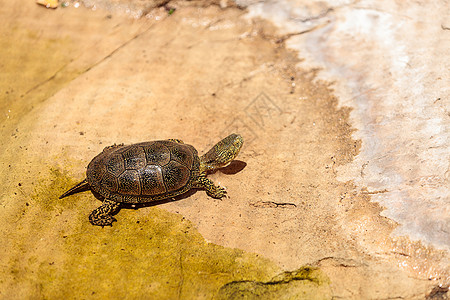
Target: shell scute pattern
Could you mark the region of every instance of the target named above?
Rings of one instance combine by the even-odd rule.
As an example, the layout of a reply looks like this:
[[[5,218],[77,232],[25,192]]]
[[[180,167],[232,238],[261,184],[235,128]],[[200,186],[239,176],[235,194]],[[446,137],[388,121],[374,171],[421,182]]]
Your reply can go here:
[[[106,173],[107,173],[106,166],[103,161],[104,160],[93,160],[91,163],[92,167],[91,170],[92,170],[90,175],[93,181],[100,182],[103,178]]]
[[[170,191],[176,190],[184,186],[188,181],[190,177],[190,170],[183,165],[175,161],[170,161],[166,166],[162,167],[162,172],[164,180],[163,181],[165,185],[167,190]]]
[[[108,172],[105,172],[103,176],[101,181],[101,185],[108,190],[112,192],[117,192],[118,190],[118,181],[117,177],[112,174]]]
[[[170,150],[171,159],[181,164],[190,169],[192,167],[194,159],[192,154],[192,150],[186,145],[179,145],[179,147],[173,148]]]
[[[120,194],[127,195],[141,195],[140,180],[139,172],[136,170],[125,170],[118,178],[118,191]]]
[[[142,147],[137,146],[135,147],[131,147],[122,153],[122,155],[124,159],[124,165],[125,169],[130,170],[130,169],[137,170],[138,170],[146,166],[146,160],[144,151]]]
[[[155,142],[144,146],[143,145],[143,149],[145,153],[145,157],[148,165],[153,164],[163,166],[170,162],[170,153],[168,148],[161,142]]]
[[[117,153],[114,153],[107,157],[105,157],[104,164],[106,167],[106,171],[111,174],[117,177],[125,171],[124,160],[121,154]]]
[[[166,192],[166,188],[163,181],[162,171],[160,166],[154,165],[148,165],[143,169],[141,173],[142,195],[147,196],[155,194],[161,194]]]
[[[197,151],[192,146],[170,141],[157,141],[136,144],[128,146],[113,146],[108,148],[92,160],[88,167],[87,179],[92,188],[104,197],[117,202],[126,202],[131,203],[146,202],[145,198],[171,193],[178,194],[190,188],[189,184],[193,172],[197,172],[199,162]]]

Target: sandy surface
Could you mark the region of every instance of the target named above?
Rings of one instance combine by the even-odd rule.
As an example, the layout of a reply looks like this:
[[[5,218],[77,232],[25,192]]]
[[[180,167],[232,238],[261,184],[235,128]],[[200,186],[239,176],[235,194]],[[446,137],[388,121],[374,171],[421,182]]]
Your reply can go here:
[[[441,264],[447,253],[422,246],[405,239],[393,240],[390,235],[397,225],[394,221],[380,215],[383,208],[370,200],[372,196],[383,191],[357,187],[353,180],[337,180],[337,169],[352,162],[363,146],[361,140],[353,138],[355,129],[350,123],[351,108],[340,106],[328,82],[317,80],[317,70],[299,68],[298,53],[286,49],[283,38],[269,22],[245,18],[242,9],[180,4],[171,16],[165,8],[151,8],[147,16],[137,20],[104,9],[90,10],[71,7],[49,11],[32,3],[18,7],[9,2],[2,7],[3,30],[13,27],[15,31],[2,41],[4,54],[9,56],[8,75],[1,78],[2,111],[1,132],[3,137],[1,150],[2,180],[0,229],[2,278],[0,296],[7,297],[16,293],[25,298],[87,297],[87,293],[110,297],[164,297],[233,298],[226,283],[243,281],[233,288],[253,291],[269,282],[296,283],[294,273],[306,265],[317,268],[321,275],[302,275],[303,285],[280,285],[281,292],[265,289],[262,293],[268,298],[297,295],[306,290],[317,298],[375,299],[392,298],[420,299],[446,293],[437,286],[448,284],[446,265]],[[200,190],[181,200],[136,210],[124,209],[116,216],[118,222],[111,228],[92,227],[86,216],[100,204],[91,194],[85,193],[61,200],[56,198],[74,183],[82,179],[88,162],[106,146],[116,143],[131,143],[156,139],[177,138],[195,146],[201,154],[223,137],[234,131],[242,134],[246,142],[237,159],[243,162],[208,176],[228,189],[228,198],[213,200]],[[421,246],[423,257],[412,257],[404,269],[401,264],[409,255],[405,250]],[[24,56],[30,60],[21,71]],[[280,279],[282,271],[293,271]],[[132,286],[132,294],[123,291]],[[197,274],[210,272],[205,278]],[[245,280],[254,282],[248,287]]]

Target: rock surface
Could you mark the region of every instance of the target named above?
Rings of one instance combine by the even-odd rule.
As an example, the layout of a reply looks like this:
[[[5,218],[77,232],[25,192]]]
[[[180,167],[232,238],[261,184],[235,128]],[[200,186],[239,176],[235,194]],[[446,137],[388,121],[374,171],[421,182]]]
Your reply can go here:
[[[274,22],[285,34],[288,47],[299,51],[299,56],[304,58],[299,67],[320,68],[319,78],[333,82],[333,89],[339,100],[339,104],[353,109],[350,115],[351,124],[357,129],[353,136],[362,142],[361,151],[352,163],[339,167],[337,171],[339,180],[355,182],[359,190],[365,190],[371,194],[371,200],[383,206],[382,215],[398,223],[392,235],[401,240],[404,236],[415,241],[416,246],[403,248],[403,242],[394,241],[394,251],[407,253],[411,258],[418,258],[431,251],[422,246],[445,250],[439,265],[448,272],[450,243],[450,130],[450,91],[449,87],[450,67],[450,45],[448,19],[450,8],[447,1],[425,2],[404,1],[400,2],[384,1],[237,1],[242,5],[247,5],[251,16],[261,16]],[[432,274],[435,268],[427,270],[417,266],[413,268]]]
[[[112,2],[112,7],[100,7],[102,2],[90,9],[70,7],[49,11],[35,5],[7,3],[0,10],[4,34],[0,49],[6,76],[0,77],[3,119],[0,128],[3,139],[0,151],[2,172],[1,211],[1,297],[81,298],[91,294],[100,297],[139,297],[143,295],[161,298],[232,298],[238,295],[265,295],[271,297],[307,295],[311,298],[381,299],[398,297],[413,299],[445,295],[448,282],[448,251],[410,241],[399,220],[385,217],[392,189],[362,181],[375,176],[368,165],[362,171],[351,167],[366,159],[371,140],[360,133],[371,134],[351,101],[349,83],[357,91],[362,81],[347,81],[348,76],[332,77],[335,64],[325,65],[320,72],[313,68],[321,61],[311,54],[341,62],[339,70],[355,70],[353,75],[372,66],[357,66],[360,57],[349,63],[337,59],[340,44],[319,43],[333,27],[338,9],[319,2],[303,10],[287,10],[284,16],[294,13],[305,27],[290,27],[275,19],[284,32],[265,21],[249,18],[246,12],[226,2],[172,2],[154,6],[140,14],[128,13],[142,18],[134,20],[118,12],[127,4],[146,5],[151,2],[129,1]],[[87,192],[60,201],[56,198],[75,182],[83,178],[87,163],[106,146],[116,143],[131,143],[153,139],[180,138],[196,147],[201,153],[230,132],[240,132],[246,142],[238,158],[241,162],[210,175],[213,180],[227,187],[229,198],[220,201],[211,199],[201,190],[181,200],[136,210],[122,210],[112,228],[91,227],[86,216],[100,203]],[[259,9],[260,14],[277,3],[261,2],[249,6],[250,17]],[[372,125],[395,126],[376,117]],[[445,212],[430,223],[445,221]],[[286,45],[298,47],[299,52],[286,49]],[[363,106],[374,102],[358,100]],[[300,8],[303,2],[292,2]],[[321,51],[310,51],[321,45]]]

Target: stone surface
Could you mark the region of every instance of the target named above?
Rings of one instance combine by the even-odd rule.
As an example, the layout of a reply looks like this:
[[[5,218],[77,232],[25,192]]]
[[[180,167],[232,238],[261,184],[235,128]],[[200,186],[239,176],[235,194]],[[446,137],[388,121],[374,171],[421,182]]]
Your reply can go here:
[[[329,82],[317,80],[318,72],[307,65],[313,59],[299,60],[307,51],[297,53],[286,49],[285,42],[291,43],[297,35],[281,34],[267,22],[243,17],[244,11],[224,5],[201,6],[179,2],[177,10],[170,14],[165,7],[155,7],[143,18],[135,20],[109,10],[68,7],[50,11],[32,4],[20,5],[8,2],[0,9],[3,33],[1,55],[9,58],[3,63],[8,75],[0,77],[2,103],[0,163],[5,172],[1,172],[0,265],[0,296],[50,298],[98,296],[102,297],[147,296],[175,298],[196,297],[200,298],[223,297],[241,291],[250,296],[259,294],[280,296],[307,294],[317,298],[343,297],[349,299],[422,298],[442,292],[437,289],[440,282],[445,289],[447,252],[417,244],[405,238],[393,241],[391,234],[398,224],[380,214],[384,209],[371,200],[374,194],[384,192],[362,186],[359,180],[342,182],[343,171],[366,146],[351,123],[355,111],[341,105]],[[101,229],[90,225],[86,216],[101,203],[88,192],[60,200],[56,198],[69,187],[83,178],[88,162],[106,146],[116,143],[131,143],[156,139],[179,138],[196,147],[202,153],[231,131],[244,135],[245,144],[238,158],[241,162],[210,175],[213,180],[227,187],[229,197],[222,200],[211,199],[202,191],[193,192],[183,199],[137,210],[122,209],[113,227]],[[309,11],[317,15],[333,15],[324,3],[316,3]],[[305,265],[311,265],[316,275],[301,275]],[[317,32],[305,26],[300,31]],[[297,10],[301,20],[306,17]]]
[[[361,151],[352,163],[337,168],[339,181],[351,181],[371,195],[371,200],[380,204],[383,208],[381,214],[395,221],[398,225],[393,233],[394,239],[393,251],[406,253],[418,259],[430,251],[427,247],[444,250],[438,261],[439,266],[448,271],[450,263],[448,254],[450,249],[450,153],[449,149],[450,137],[449,124],[450,98],[449,81],[450,71],[449,32],[446,25],[450,8],[447,1],[426,2],[400,1],[260,1],[237,1],[242,5],[247,5],[251,16],[261,16],[274,22],[284,34],[288,47],[298,50],[302,61],[299,67],[320,68],[319,78],[333,82],[334,93],[338,96],[339,104],[353,109],[350,115],[351,124],[357,129],[353,136],[362,141]],[[409,247],[401,251],[403,237],[415,240],[417,249],[413,250]],[[423,273],[434,274],[434,268],[420,267],[421,263],[413,267]],[[445,282],[449,281],[447,272]]]

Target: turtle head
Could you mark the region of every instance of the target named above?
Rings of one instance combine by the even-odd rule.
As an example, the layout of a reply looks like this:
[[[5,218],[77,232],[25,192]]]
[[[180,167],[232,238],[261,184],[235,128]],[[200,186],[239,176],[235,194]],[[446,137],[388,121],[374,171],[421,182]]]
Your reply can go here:
[[[212,147],[207,153],[200,157],[200,172],[202,173],[207,171],[216,169],[224,167],[230,163],[238,154],[243,144],[243,138],[238,134],[232,134],[222,140]]]

